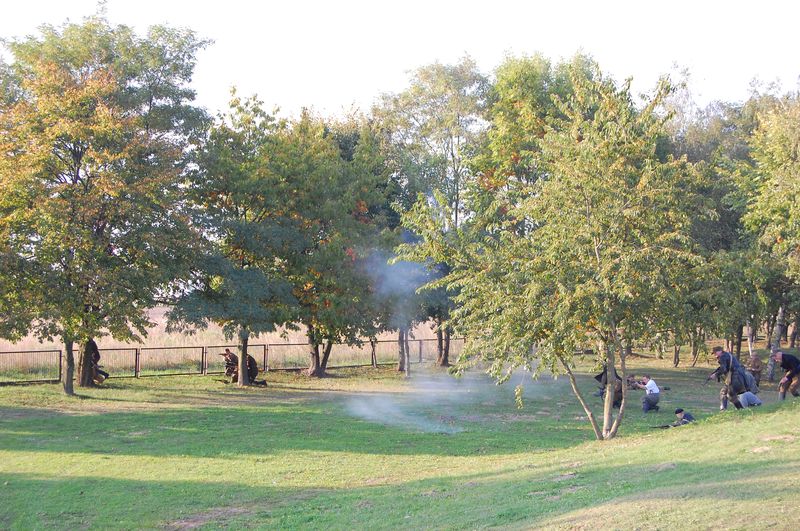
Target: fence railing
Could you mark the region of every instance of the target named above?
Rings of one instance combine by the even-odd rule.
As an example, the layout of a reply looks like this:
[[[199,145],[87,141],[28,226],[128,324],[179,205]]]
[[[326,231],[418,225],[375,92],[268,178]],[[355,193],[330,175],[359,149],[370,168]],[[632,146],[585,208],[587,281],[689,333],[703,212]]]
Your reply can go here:
[[[227,347],[238,354],[239,344],[181,347],[105,348],[99,349],[101,356],[100,366],[114,378],[135,378],[151,376],[201,375],[224,372],[224,360],[221,355]],[[60,382],[66,364],[62,350],[0,352],[0,384],[51,382]],[[399,358],[399,346],[396,340],[365,341],[362,345],[333,344],[327,367],[334,368],[395,364]],[[261,371],[305,369],[309,364],[309,345],[305,343],[248,344],[248,354],[255,359]],[[412,363],[422,363],[436,361],[438,354],[437,339],[414,339],[408,341],[409,357]],[[464,344],[463,338],[451,339],[449,352],[452,359],[460,354]],[[80,354],[75,351],[76,360]]]
[[[62,377],[61,369],[62,365],[62,350],[42,350],[40,351],[22,351],[0,352],[0,383],[31,383],[60,381]]]

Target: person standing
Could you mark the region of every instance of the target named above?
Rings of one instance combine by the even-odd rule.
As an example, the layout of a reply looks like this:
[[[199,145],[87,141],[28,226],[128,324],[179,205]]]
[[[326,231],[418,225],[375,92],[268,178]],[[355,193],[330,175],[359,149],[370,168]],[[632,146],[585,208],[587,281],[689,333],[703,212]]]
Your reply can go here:
[[[720,366],[708,376],[707,380],[715,378],[719,381],[723,381],[724,384],[720,391],[720,410],[726,410],[728,405],[728,401],[732,402],[737,409],[742,409],[742,405],[739,400],[738,395],[748,391],[746,384],[745,373],[744,369],[735,357],[731,353],[725,352],[721,346],[715,346],[712,350]]]
[[[792,355],[783,353],[781,350],[776,350],[771,357],[782,369],[786,371],[779,384],[779,396],[780,400],[785,400],[787,390],[795,397],[800,396],[798,392],[798,385],[800,385],[800,359]]]
[[[635,384],[637,388],[645,390],[645,394],[642,399],[642,407],[644,414],[648,413],[648,411],[653,410],[657,412],[659,409],[658,403],[660,398],[660,390],[655,381],[648,375],[644,375],[642,381]]]

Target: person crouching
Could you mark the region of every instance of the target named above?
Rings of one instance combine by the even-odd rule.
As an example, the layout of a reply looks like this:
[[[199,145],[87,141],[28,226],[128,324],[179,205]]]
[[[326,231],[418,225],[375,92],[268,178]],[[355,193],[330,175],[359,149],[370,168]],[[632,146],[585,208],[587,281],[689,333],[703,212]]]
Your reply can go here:
[[[635,384],[636,388],[643,389],[645,390],[645,394],[642,399],[642,409],[645,414],[651,410],[658,411],[659,409],[658,403],[660,398],[660,390],[655,381],[648,375],[644,375],[641,382],[636,382]]]

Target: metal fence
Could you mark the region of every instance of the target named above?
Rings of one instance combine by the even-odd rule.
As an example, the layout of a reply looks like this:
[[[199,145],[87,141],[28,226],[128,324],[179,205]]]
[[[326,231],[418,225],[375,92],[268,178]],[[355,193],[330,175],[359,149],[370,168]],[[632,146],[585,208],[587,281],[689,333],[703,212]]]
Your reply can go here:
[[[183,347],[108,348],[100,349],[101,357],[100,366],[114,378],[134,378],[154,376],[196,375],[222,373],[225,368],[222,354],[227,347],[238,354],[239,344]],[[43,350],[36,351],[0,352],[0,384],[56,382],[61,380],[65,362],[62,350]],[[397,363],[399,358],[399,346],[396,340],[381,340],[372,342],[366,341],[361,345],[333,344],[328,364],[328,368],[356,367]],[[261,371],[280,370],[301,370],[309,365],[309,345],[305,343],[248,344],[248,354],[255,359]],[[408,341],[409,356],[412,363],[434,362],[438,357],[437,339],[414,339]],[[462,352],[464,344],[463,338],[451,339],[449,352],[452,360]]]
[[[42,351],[24,351],[0,352],[0,383],[12,384],[19,383],[56,382],[61,380],[62,350],[44,350]]]

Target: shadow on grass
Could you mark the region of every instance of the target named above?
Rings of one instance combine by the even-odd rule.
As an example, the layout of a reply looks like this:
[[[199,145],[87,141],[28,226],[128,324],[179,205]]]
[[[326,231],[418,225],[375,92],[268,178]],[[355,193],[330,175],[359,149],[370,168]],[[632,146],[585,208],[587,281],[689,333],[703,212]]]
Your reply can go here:
[[[26,415],[24,408],[0,408],[0,451],[67,452],[118,455],[211,457],[237,455],[260,455],[299,450],[394,455],[452,455],[503,454],[568,447],[586,441],[592,435],[579,423],[559,423],[548,419],[533,423],[523,416],[515,421],[513,412],[499,420],[491,414],[466,416],[459,412],[438,416],[435,411],[423,410],[404,424],[402,417],[391,426],[359,419],[345,414],[343,403],[314,405],[308,402],[255,407],[204,407],[135,412],[115,412],[87,415]]]
[[[787,487],[771,479],[786,468],[783,461],[762,459],[752,467],[714,462],[680,462],[660,473],[650,468],[623,466],[587,466],[565,475],[554,467],[520,467],[493,472],[417,480],[388,485],[359,485],[337,489],[313,488],[287,488],[231,482],[142,481],[102,477],[104,470],[86,470],[85,475],[69,478],[46,478],[0,473],[0,487],[4,494],[5,513],[0,519],[3,528],[182,528],[206,525],[215,527],[348,529],[445,528],[477,528],[501,526],[536,526],[557,517],[612,502],[648,496],[669,507],[690,495],[696,500],[707,500],[710,507],[729,506],[733,492],[737,501],[756,500],[770,510],[781,508]],[[758,488],[741,488],[745,485],[758,485]]]
[[[574,446],[592,438],[589,424],[575,419],[581,412],[577,403],[563,396],[567,381],[532,383],[526,392],[527,409],[516,410],[511,387],[500,388],[479,378],[444,383],[441,379],[417,377],[407,392],[339,392],[300,390],[250,389],[219,393],[197,388],[165,387],[142,388],[132,381],[98,393],[96,410],[39,419],[33,408],[31,417],[26,419],[23,408],[0,408],[0,451],[67,452],[118,455],[210,457],[260,455],[300,450],[370,454],[467,456],[478,454],[509,454]],[[130,402],[134,410],[103,409],[102,401],[110,404]],[[159,406],[145,412],[150,403]]]

